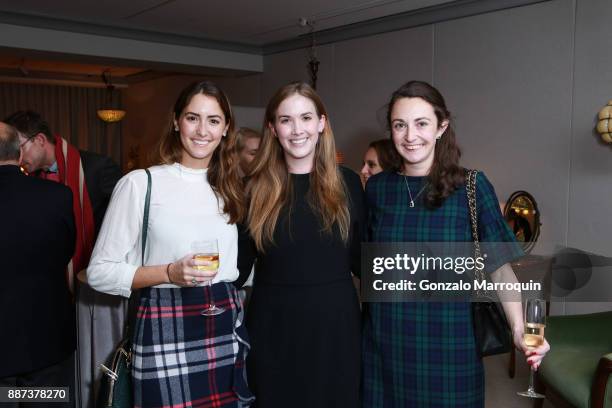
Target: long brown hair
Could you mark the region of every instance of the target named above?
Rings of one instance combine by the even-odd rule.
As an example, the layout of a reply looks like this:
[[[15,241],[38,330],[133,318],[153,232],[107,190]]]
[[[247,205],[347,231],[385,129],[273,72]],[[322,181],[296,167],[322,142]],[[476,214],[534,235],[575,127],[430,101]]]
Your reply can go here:
[[[446,198],[452,194],[458,187],[464,183],[464,171],[459,165],[459,160],[461,156],[461,152],[456,142],[456,137],[453,129],[451,115],[446,106],[444,98],[436,88],[425,82],[419,81],[411,81],[404,84],[392,94],[387,111],[387,123],[391,128],[391,115],[394,104],[402,98],[421,98],[432,106],[438,121],[438,126],[441,126],[442,122],[447,121],[448,125],[441,138],[436,141],[433,163],[428,175],[429,190],[426,199],[426,205],[431,208],[436,208],[441,206]],[[402,171],[402,167],[397,167],[395,171]]]
[[[264,251],[265,244],[273,244],[273,234],[282,209],[290,202],[292,195],[292,187],[282,147],[272,131],[279,105],[286,99],[293,95],[298,94],[311,100],[315,106],[318,118],[325,116],[325,126],[319,137],[315,150],[313,169],[310,175],[310,189],[307,199],[311,208],[320,215],[322,223],[322,232],[330,233],[336,224],[342,238],[346,243],[349,232],[349,214],[346,188],[336,162],[335,142],[326,109],[320,98],[311,86],[305,83],[295,82],[280,88],[269,101],[265,114],[262,139],[259,150],[252,164],[248,189],[250,201],[247,221],[250,232],[259,250]]]
[[[160,140],[158,152],[158,163],[171,164],[181,161],[184,150],[180,137],[180,132],[175,130],[174,119],[178,120],[183,111],[195,95],[202,94],[214,98],[218,103],[225,117],[225,121],[228,125],[226,136],[222,137],[211,158],[207,173],[207,179],[217,197],[222,199],[224,204],[223,212],[228,215],[230,224],[242,221],[246,214],[246,200],[243,192],[244,190],[242,179],[238,170],[239,162],[236,140],[234,132],[234,119],[229,100],[223,91],[211,81],[193,82],[183,89],[174,105],[173,118],[170,122],[167,133]]]

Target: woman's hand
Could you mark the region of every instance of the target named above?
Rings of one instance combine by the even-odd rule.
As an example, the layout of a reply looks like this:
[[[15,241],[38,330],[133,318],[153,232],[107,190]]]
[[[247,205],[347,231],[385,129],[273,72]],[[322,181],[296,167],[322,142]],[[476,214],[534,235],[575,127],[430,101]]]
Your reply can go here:
[[[513,330],[513,337],[514,345],[525,354],[528,363],[535,372],[540,366],[542,360],[546,354],[550,349],[550,345],[544,337],[544,343],[536,348],[531,348],[527,347],[523,337],[523,333],[524,331],[522,327]]]
[[[198,284],[211,281],[216,275],[218,271],[216,270],[200,270],[196,269],[196,266],[208,266],[213,264],[209,261],[198,260],[194,259],[194,254],[189,254],[170,264],[167,269],[169,282],[176,285],[185,287],[192,286],[197,286]]]

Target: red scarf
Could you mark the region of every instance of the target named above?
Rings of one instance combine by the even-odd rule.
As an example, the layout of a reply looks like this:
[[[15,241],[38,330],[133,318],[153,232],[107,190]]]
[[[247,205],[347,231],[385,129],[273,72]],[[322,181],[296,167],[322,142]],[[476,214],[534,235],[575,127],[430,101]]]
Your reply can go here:
[[[58,168],[58,173],[60,182],[69,187],[73,194],[73,211],[75,219],[76,233],[76,241],[75,252],[67,268],[67,279],[70,290],[74,293],[74,281],[76,273],[87,267],[93,248],[95,231],[94,222],[93,211],[86,185],[84,173],[80,154],[77,148],[70,144],[64,139],[56,135],[55,138],[55,156]]]

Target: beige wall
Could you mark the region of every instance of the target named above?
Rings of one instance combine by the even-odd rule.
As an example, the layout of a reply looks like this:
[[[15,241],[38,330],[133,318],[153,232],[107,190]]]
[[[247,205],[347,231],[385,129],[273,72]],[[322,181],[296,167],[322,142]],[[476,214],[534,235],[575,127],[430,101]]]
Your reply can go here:
[[[384,133],[384,106],[392,91],[408,80],[417,79],[431,81],[442,91],[455,118],[458,139],[464,153],[462,164],[483,170],[494,184],[500,201],[505,201],[514,190],[526,190],[532,193],[540,206],[542,218],[542,235],[533,253],[549,254],[557,245],[566,245],[612,257],[612,218],[609,214],[612,201],[612,146],[603,145],[594,133],[597,111],[612,98],[612,27],[606,17],[612,15],[612,3],[608,0],[554,0],[390,33],[328,44],[320,48],[319,90],[329,110],[339,148],[344,152],[349,166],[357,170],[368,142]],[[261,96],[266,98],[280,85],[289,80],[308,79],[305,68],[307,56],[304,50],[299,50],[265,57]],[[556,304],[554,312],[567,314],[612,308],[610,304],[583,303],[579,304]]]
[[[369,141],[386,135],[384,121],[385,105],[392,91],[404,82],[413,79],[431,81],[442,91],[455,118],[458,139],[464,153],[462,164],[483,170],[494,184],[500,201],[504,202],[514,190],[526,190],[532,193],[540,206],[543,224],[541,238],[533,253],[548,254],[558,245],[570,246],[612,257],[610,206],[612,202],[612,146],[603,145],[593,131],[597,112],[612,96],[612,53],[612,27],[606,19],[612,12],[612,3],[607,0],[553,0],[545,2],[321,46],[317,49],[320,64],[318,90],[327,106],[340,150],[344,152],[348,166],[359,170],[362,155]],[[137,143],[143,152],[165,127],[169,110],[180,89],[194,78],[172,77],[131,86],[124,95],[129,118],[124,124],[124,149]],[[306,65],[308,58],[306,50],[295,50],[264,57],[264,74],[242,78],[217,80],[236,105],[263,107],[276,88],[292,80],[308,80]],[[610,304],[583,304],[555,304],[555,313],[571,313],[610,309]]]

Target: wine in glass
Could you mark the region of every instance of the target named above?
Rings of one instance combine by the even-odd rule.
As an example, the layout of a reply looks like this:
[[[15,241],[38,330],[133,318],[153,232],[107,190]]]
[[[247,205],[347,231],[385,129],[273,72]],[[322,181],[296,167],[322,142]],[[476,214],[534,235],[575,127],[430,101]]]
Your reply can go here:
[[[527,299],[525,306],[525,331],[523,337],[526,344],[529,349],[533,349],[536,348],[544,343],[544,331],[546,324],[546,304],[544,300],[540,299]],[[545,396],[535,391],[534,384],[534,370],[530,368],[530,377],[528,390],[522,392],[518,392],[518,395],[531,398],[544,398]]]
[[[216,271],[219,267],[219,254],[217,240],[206,240],[202,241],[196,241],[191,244],[191,249],[194,254],[194,260],[208,261],[208,265],[201,265],[195,266],[195,269],[206,271]],[[205,316],[214,316],[223,313],[225,309],[217,306],[214,302],[212,287],[210,289],[210,305],[200,313]],[[205,284],[212,286],[212,280],[210,280]]]

